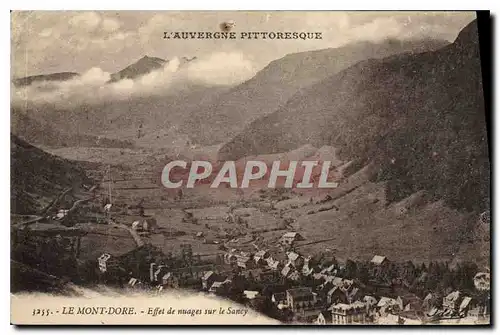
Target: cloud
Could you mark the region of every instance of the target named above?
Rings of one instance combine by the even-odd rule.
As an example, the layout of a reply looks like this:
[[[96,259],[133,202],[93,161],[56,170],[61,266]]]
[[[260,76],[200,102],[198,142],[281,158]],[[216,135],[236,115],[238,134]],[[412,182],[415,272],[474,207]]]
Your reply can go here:
[[[190,66],[188,68],[188,77],[192,80],[214,85],[230,85],[251,78],[257,71],[252,62],[241,53],[216,52],[212,54],[208,57],[195,62]]]
[[[91,31],[97,28],[101,21],[102,20],[100,15],[95,12],[83,12],[85,13],[78,14],[74,16],[69,20],[69,24],[74,27],[86,29]]]
[[[11,15],[12,27],[13,74],[18,76],[65,71],[82,72],[91,67],[98,66],[109,71],[115,71],[145,54],[150,54],[170,59],[176,56],[199,56],[205,53],[241,51],[261,67],[289,53],[333,47],[361,40],[378,40],[389,37],[431,37],[453,41],[461,29],[476,17],[474,12],[336,12],[332,11],[298,12],[283,11],[246,13],[242,11],[224,12],[210,11],[206,12],[122,11],[87,11],[83,12],[67,11],[51,12],[34,11],[30,12],[15,12]],[[322,31],[323,40],[293,41],[254,41],[232,40],[228,41],[194,40],[164,41],[162,31],[218,31],[220,22],[235,20],[237,31]]]
[[[62,108],[84,104],[89,105],[129,99],[135,97],[146,97],[156,95],[168,96],[176,92],[188,90],[194,85],[202,85],[207,87],[236,85],[254,76],[257,71],[251,60],[246,57],[240,52],[217,52],[188,62],[184,59],[176,57],[166,63],[164,67],[134,79],[124,79],[117,82],[110,82],[111,74],[96,67],[91,68],[79,76],[65,82],[35,82],[25,87],[13,87],[12,104],[21,105],[27,101],[35,105],[50,103]]]
[[[43,38],[50,37],[53,33],[53,29],[51,28],[46,28],[42,30],[39,34],[39,36]]]
[[[102,26],[105,31],[112,32],[116,31],[120,26],[120,22],[118,20],[109,18],[107,18],[102,21]]]

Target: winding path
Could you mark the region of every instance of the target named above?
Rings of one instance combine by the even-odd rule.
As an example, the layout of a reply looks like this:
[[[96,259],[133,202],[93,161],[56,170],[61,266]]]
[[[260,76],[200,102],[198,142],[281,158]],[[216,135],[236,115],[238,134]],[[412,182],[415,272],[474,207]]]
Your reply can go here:
[[[140,247],[144,245],[144,243],[142,239],[137,233],[137,232],[130,227],[126,226],[127,225],[117,223],[111,220],[109,220],[111,226],[119,227],[119,228],[127,230],[130,234],[134,240],[138,247]]]

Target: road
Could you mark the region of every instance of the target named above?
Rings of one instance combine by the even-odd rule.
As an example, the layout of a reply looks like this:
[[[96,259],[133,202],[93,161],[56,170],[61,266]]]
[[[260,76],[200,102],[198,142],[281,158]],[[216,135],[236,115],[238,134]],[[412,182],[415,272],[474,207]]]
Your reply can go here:
[[[134,240],[138,247],[140,247],[144,245],[144,243],[142,239],[137,233],[137,232],[130,227],[126,226],[127,225],[117,223],[111,220],[110,221],[110,225],[113,226],[118,227],[120,228],[128,231]]]

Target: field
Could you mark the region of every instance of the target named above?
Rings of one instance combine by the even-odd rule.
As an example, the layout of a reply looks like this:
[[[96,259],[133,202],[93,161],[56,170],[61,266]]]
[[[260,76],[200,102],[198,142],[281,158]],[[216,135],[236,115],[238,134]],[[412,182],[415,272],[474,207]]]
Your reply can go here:
[[[55,154],[72,159],[96,161],[111,165],[111,174],[100,171],[102,178],[100,191],[105,198],[111,189],[113,207],[112,216],[116,223],[130,227],[134,221],[142,218],[136,214],[130,213],[129,206],[141,203],[145,210],[145,215],[156,218],[158,229],[153,233],[141,234],[142,240],[162,248],[166,252],[178,253],[182,244],[191,244],[194,253],[204,257],[211,257],[223,252],[223,247],[252,251],[258,248],[277,249],[278,238],[287,231],[297,231],[307,238],[296,247],[303,254],[310,255],[329,249],[341,260],[351,259],[369,259],[376,253],[397,261],[411,260],[415,262],[473,260],[474,256],[462,250],[471,243],[466,230],[474,221],[476,217],[447,208],[442,202],[434,202],[417,193],[399,203],[388,204],[385,198],[384,184],[370,181],[371,171],[369,167],[360,170],[347,178],[338,189],[325,193],[298,192],[293,190],[282,191],[251,188],[243,192],[226,188],[211,189],[206,185],[185,190],[181,199],[175,199],[175,193],[159,184],[159,157],[166,156],[162,151],[150,149],[120,149],[66,148],[49,150]],[[108,228],[109,237],[98,235],[92,236],[85,246],[93,257],[100,250],[110,248],[115,252],[122,250],[126,251],[133,247],[131,236],[124,229]]]

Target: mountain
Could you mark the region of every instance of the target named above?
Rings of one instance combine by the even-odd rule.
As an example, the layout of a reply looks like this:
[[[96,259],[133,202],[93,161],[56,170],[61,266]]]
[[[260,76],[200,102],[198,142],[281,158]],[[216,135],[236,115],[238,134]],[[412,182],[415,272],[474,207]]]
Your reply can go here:
[[[26,86],[30,85],[35,82],[50,81],[66,81],[80,75],[78,73],[72,72],[62,72],[58,73],[46,74],[30,76],[19,78],[17,78],[12,81],[14,85],[19,87]]]
[[[432,197],[445,200],[448,205],[472,211],[481,211],[489,207],[489,165],[483,92],[478,43],[477,24],[475,20],[461,31],[454,43],[435,51],[395,55],[384,59],[372,59],[360,62],[297,93],[276,111],[254,121],[232,140],[220,149],[219,158],[223,160],[235,160],[246,155],[284,152],[308,143],[315,146],[330,145],[338,149],[340,157],[346,160],[354,159],[359,167],[371,161],[380,168],[374,180],[387,182],[387,195],[389,202],[398,201],[422,189],[428,190]]]
[[[12,109],[12,123],[15,134],[27,140],[31,143],[53,146],[70,146],[74,145],[89,146],[102,146],[107,145],[113,147],[130,146],[130,142],[138,140],[138,133],[141,128],[141,141],[146,145],[152,144],[163,147],[169,143],[169,138],[177,136],[178,132],[176,128],[184,119],[190,115],[190,111],[200,104],[210,103],[211,99],[228,88],[224,86],[208,86],[180,80],[163,91],[160,86],[154,88],[153,92],[138,93],[125,96],[118,93],[108,98],[99,99],[92,96],[80,101],[73,101],[69,100],[65,103],[46,101],[35,101],[29,100],[16,103]],[[156,70],[168,62],[158,58],[147,56],[113,75],[116,81],[119,76],[138,79],[140,76]],[[185,66],[190,62],[196,61],[196,57],[189,58],[181,57],[179,67]],[[160,132],[169,133],[164,137]]]
[[[110,82],[115,82],[124,79],[134,79],[147,74],[155,70],[162,68],[168,61],[160,58],[154,57],[150,57],[146,55],[140,59],[136,62],[130,65],[118,72],[111,74]]]
[[[35,147],[14,135],[11,134],[11,213],[22,214],[33,214],[46,206],[60,194],[65,189],[71,187],[79,188],[83,183],[90,183],[85,173],[84,167],[77,162],[67,160],[50,154],[40,149]]]
[[[372,58],[382,58],[391,55],[406,52],[418,52],[436,49],[445,46],[449,42],[437,40],[424,40],[404,41],[389,39],[379,43],[361,42],[347,45],[342,47],[291,54],[272,62],[251,79],[235,87],[220,95],[212,104],[199,106],[186,121],[182,126],[182,130],[190,135],[194,141],[203,144],[213,144],[223,142],[237,134],[248,123],[262,116],[272,112],[283,104],[295,93],[360,61]]]
[[[133,142],[115,139],[110,139],[103,137],[92,135],[67,132],[67,127],[56,128],[53,124],[47,122],[43,119],[38,119],[25,113],[17,108],[11,108],[11,132],[15,135],[28,142],[37,145],[41,145],[53,147],[80,146],[81,147],[109,147],[124,148],[133,147]]]

